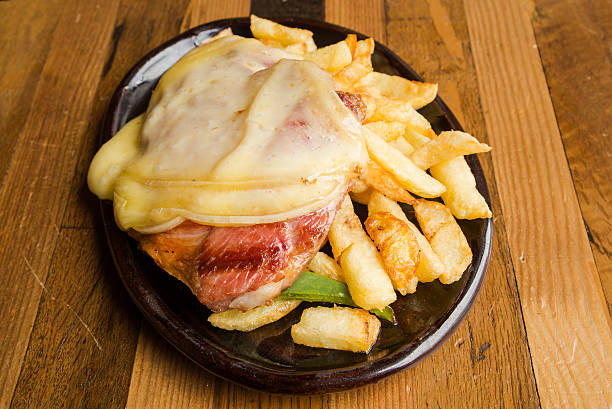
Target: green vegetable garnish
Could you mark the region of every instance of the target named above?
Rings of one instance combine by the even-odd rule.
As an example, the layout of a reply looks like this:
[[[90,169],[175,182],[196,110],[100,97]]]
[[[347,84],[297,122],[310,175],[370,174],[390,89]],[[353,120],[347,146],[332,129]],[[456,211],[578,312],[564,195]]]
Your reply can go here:
[[[344,283],[306,270],[295,281],[292,286],[281,292],[277,299],[280,300],[300,300],[314,302],[323,302],[357,307],[350,295],[347,285]],[[395,324],[395,317],[392,308],[388,306],[383,310],[374,309],[369,311],[382,319]]]

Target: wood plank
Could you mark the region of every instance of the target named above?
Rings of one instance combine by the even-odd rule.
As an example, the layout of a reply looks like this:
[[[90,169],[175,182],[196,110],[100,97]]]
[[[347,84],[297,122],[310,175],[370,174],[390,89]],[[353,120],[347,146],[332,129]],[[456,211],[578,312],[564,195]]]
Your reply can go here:
[[[612,47],[612,8],[608,1],[599,0],[578,2],[566,0],[536,0],[531,15],[537,42],[553,104],[584,221],[588,229],[590,242],[608,306],[608,310],[612,312],[612,237],[609,233],[612,229],[612,212],[608,204],[612,202],[612,162],[610,155],[612,106],[609,102],[612,98],[612,68],[609,51]]]
[[[143,324],[142,330],[139,337],[138,346],[132,372],[132,377],[126,409],[155,408],[219,408],[213,404],[215,385],[221,380],[207,373],[179,353],[169,344],[158,336],[148,324]]]
[[[157,407],[167,407],[171,406],[175,408],[207,407],[216,408],[220,406],[214,405],[213,398],[221,398],[225,395],[215,393],[220,383],[224,385],[225,381],[208,374],[188,360],[162,339],[146,324],[140,333],[136,355],[134,363],[126,408]],[[209,3],[203,0],[192,0],[187,8],[181,24],[181,30],[186,30],[209,21],[218,19],[248,15],[250,3],[246,0],[235,0]]]
[[[99,129],[113,93],[123,77],[148,51],[171,39],[179,33],[182,19],[188,4],[188,0],[177,0],[170,2],[151,2],[147,0],[124,0],[120,7],[110,43],[110,50],[104,59],[104,68],[100,76],[98,88],[94,99],[96,103],[90,117],[87,130],[82,137],[82,146],[78,156],[78,161],[71,184],[69,198],[61,226],[95,228],[99,216],[98,200],[89,190],[86,183],[87,172],[92,158],[98,148]],[[155,29],[149,24],[143,24],[143,11],[147,9],[147,17],[151,22],[155,22]]]
[[[489,141],[495,148],[492,153],[504,217],[507,227],[511,254],[515,269],[539,393],[543,407],[610,407],[612,400],[610,381],[612,377],[612,339],[610,331],[610,320],[568,167],[528,13],[519,2],[501,2],[486,0],[465,1],[465,7],[477,74]]]
[[[86,130],[96,89],[86,84],[96,84],[103,66],[103,59],[116,15],[118,0],[94,2],[67,1],[50,46],[50,50],[32,101],[32,107],[15,148],[15,152],[0,194],[0,215],[4,221],[3,228],[0,232],[0,261],[4,269],[0,279],[1,296],[0,305],[0,316],[12,318],[0,321],[0,365],[6,373],[0,380],[0,407],[7,407],[13,392],[41,295],[40,283],[46,281],[51,256],[59,235],[59,226],[64,210],[80,144],[80,135]]]
[[[251,0],[251,4],[250,13],[262,17],[296,17],[320,20],[325,20],[325,0],[311,0],[307,1],[299,0]]]
[[[538,407],[539,403],[529,354],[506,236],[506,229],[503,218],[490,154],[479,155],[488,182],[494,216],[494,240],[490,266],[485,283],[470,314],[450,340],[438,351],[411,370],[404,373],[405,379],[397,381],[396,390],[403,385],[410,389],[410,401],[416,407],[437,406],[445,408],[462,407],[490,407],[492,402],[501,407]],[[426,2],[414,3],[387,1],[388,32],[388,45],[428,81],[439,83],[441,96],[450,106],[466,129],[480,139],[487,141],[474,64],[470,50],[466,19],[462,4],[454,1],[430,0]]]
[[[43,291],[40,306],[10,408],[42,407],[49,408],[107,408],[124,407],[127,395],[130,373],[135,352],[139,326],[139,315],[116,274],[103,239],[96,230],[84,229],[62,229],[46,281],[38,283]]]
[[[341,0],[325,0],[325,11],[326,21],[331,23],[340,25],[362,33],[366,35],[371,36],[378,41],[386,43],[387,37],[385,22],[385,0],[357,0],[349,2]]]
[[[27,7],[17,2],[0,2],[0,49],[4,58],[0,58],[0,89],[4,91],[0,101],[0,166],[0,186],[4,180],[7,171],[17,138],[22,128],[30,108],[32,99],[57,23],[63,7],[64,1],[58,0],[40,0],[29,2]]]

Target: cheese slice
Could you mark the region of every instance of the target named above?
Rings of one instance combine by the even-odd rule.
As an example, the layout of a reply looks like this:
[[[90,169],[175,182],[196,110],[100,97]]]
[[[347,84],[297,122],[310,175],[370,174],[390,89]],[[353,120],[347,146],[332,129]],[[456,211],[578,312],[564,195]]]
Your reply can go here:
[[[189,52],[163,75],[152,96],[146,113],[125,125],[95,156],[90,167],[88,181],[90,189],[102,199],[113,199],[116,220],[120,228],[152,233],[168,230],[186,219],[209,225],[245,225],[274,222],[300,216],[324,206],[344,193],[348,182],[368,159],[361,134],[361,126],[349,109],[345,107],[335,93],[331,76],[316,65],[279,49],[265,46],[257,40],[230,35],[207,43]]]

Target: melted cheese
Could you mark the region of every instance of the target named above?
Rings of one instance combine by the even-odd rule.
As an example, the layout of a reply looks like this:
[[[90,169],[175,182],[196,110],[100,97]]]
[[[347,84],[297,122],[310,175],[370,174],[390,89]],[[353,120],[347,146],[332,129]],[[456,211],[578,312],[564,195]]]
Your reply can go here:
[[[167,230],[187,219],[210,225],[240,225],[280,221],[305,214],[324,206],[346,190],[347,183],[367,158],[361,135],[361,126],[336,95],[330,75],[312,63],[278,49],[264,46],[257,40],[229,35],[192,50],[164,74],[153,94],[146,113],[130,122],[102,147],[93,159],[88,176],[89,188],[102,199],[113,199],[116,220],[120,228],[150,233]]]

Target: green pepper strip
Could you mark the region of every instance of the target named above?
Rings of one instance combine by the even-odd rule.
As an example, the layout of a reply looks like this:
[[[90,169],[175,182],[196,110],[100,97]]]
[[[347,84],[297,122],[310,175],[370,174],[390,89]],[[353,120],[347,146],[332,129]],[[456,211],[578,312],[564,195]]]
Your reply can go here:
[[[348,287],[345,283],[305,270],[290,287],[281,292],[277,299],[280,300],[300,300],[314,302],[323,302],[358,307],[354,302],[349,293]],[[394,313],[391,307],[388,306],[383,310],[374,309],[369,311],[380,318],[395,324],[396,323]]]

